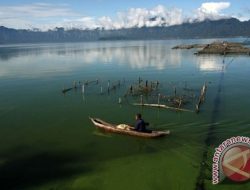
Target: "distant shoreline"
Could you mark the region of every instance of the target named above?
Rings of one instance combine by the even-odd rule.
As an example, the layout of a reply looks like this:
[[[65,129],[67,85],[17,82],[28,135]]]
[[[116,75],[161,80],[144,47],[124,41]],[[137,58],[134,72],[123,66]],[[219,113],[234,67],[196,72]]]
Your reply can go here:
[[[137,42],[144,41],[167,41],[184,40],[214,40],[212,41],[219,39],[217,40],[230,39],[240,39],[244,40],[248,38],[250,38],[249,36],[239,36],[227,37],[229,36],[223,37],[223,36],[221,37],[217,37],[199,38],[178,38],[160,39],[136,39],[118,40],[102,40],[84,41],[74,41],[56,42],[50,42],[52,41],[44,42],[31,42],[9,43],[0,43],[0,47],[2,46],[6,46],[10,45],[11,46],[15,45],[19,46],[24,45],[28,45],[45,44],[62,44],[66,43],[70,44],[70,43],[74,44],[89,43],[97,43],[101,42],[105,43],[114,42],[132,42],[139,41]],[[249,40],[250,42],[250,39]]]
[[[147,40],[171,40],[194,39],[214,39],[229,38],[250,37],[250,21],[242,22],[234,18],[229,19],[213,20],[206,20],[201,22],[191,23],[186,23],[179,25],[170,26],[166,27],[150,27],[132,28],[128,28],[113,30],[104,30],[100,29],[90,30],[73,29],[67,30],[63,28],[58,28],[44,32],[43,31],[21,30],[12,29],[0,26],[0,44],[40,43],[63,43],[70,42],[68,43],[79,42],[92,42],[115,41],[124,41]]]

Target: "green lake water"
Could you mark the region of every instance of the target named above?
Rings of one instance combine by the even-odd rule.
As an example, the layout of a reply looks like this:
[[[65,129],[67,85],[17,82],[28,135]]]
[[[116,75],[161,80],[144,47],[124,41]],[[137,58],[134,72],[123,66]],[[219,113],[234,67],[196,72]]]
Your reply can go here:
[[[167,189],[172,190],[190,190],[195,189],[199,176],[203,175],[202,179],[206,190],[245,190],[250,189],[250,182],[238,184],[226,180],[217,185],[212,185],[211,178],[211,165],[214,148],[228,138],[239,135],[250,136],[250,87],[250,56],[198,56],[194,55],[195,50],[171,50],[173,46],[185,43],[209,43],[216,39],[200,40],[137,41],[47,44],[0,45],[0,190],[18,189],[79,190],[83,189],[92,190],[135,190]],[[178,112],[160,109],[135,107],[130,104],[140,101],[140,97],[129,97],[125,100],[124,95],[131,84],[137,83],[139,77],[149,81],[160,80],[159,93],[173,95],[175,86],[178,94],[184,94],[183,85],[193,89],[192,93],[197,97],[203,84],[207,82],[208,87],[205,102],[201,107],[200,113]],[[99,132],[89,120],[89,116],[101,118],[112,123],[134,123],[134,114],[141,112],[145,120],[149,122],[152,129],[161,130],[171,130],[171,135],[158,139],[145,139]],[[93,80],[98,78],[100,83],[86,86],[84,95],[81,89],[72,90],[63,95],[61,91],[63,87],[71,87],[74,80],[78,81]],[[121,80],[121,86],[108,94],[107,89],[108,80],[111,85]],[[144,101],[151,103],[157,103],[157,98],[145,97]],[[191,101],[187,108],[193,110],[196,99]],[[225,40],[243,42],[243,38]],[[202,154],[207,151],[209,157],[204,160]],[[208,138],[211,142],[208,147],[204,141]],[[122,97],[122,104],[118,104],[118,97]],[[104,94],[99,93],[102,85]],[[203,168],[204,163],[210,166]]]

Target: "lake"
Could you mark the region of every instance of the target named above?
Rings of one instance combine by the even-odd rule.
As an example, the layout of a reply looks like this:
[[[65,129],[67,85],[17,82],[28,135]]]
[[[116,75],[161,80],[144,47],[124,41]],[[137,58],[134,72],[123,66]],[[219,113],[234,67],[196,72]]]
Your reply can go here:
[[[214,148],[228,138],[239,135],[250,136],[250,119],[249,115],[250,107],[250,76],[250,56],[244,56],[194,55],[195,50],[171,50],[173,46],[181,44],[212,42],[217,39],[201,39],[195,40],[129,41],[47,44],[0,45],[0,180],[0,189],[46,189],[75,190],[86,189],[90,190],[135,189],[139,190],[158,189],[181,190],[196,189],[201,182],[206,190],[218,189],[223,190],[245,190],[250,188],[250,183],[236,184],[226,179],[218,185],[212,185],[211,178],[212,157],[214,153]],[[185,107],[193,111],[202,86],[206,81],[207,87],[206,97],[199,114],[191,112],[177,112],[165,109],[132,106],[140,101],[140,96],[125,96],[130,86],[137,84],[139,76],[145,84],[145,80],[161,82],[155,96],[144,95],[144,101],[151,103],[157,103],[157,93],[173,95],[175,88],[177,95],[190,94],[189,101]],[[134,137],[105,133],[96,129],[90,121],[89,117],[97,117],[109,122],[117,124],[121,123],[134,124],[134,115],[138,112],[142,113],[144,119],[150,123],[150,128],[157,130],[171,130],[171,135],[157,139],[143,139]],[[63,94],[61,89],[72,87],[73,81],[90,81],[99,79],[98,85],[95,82],[85,86],[83,94],[81,87]],[[108,82],[114,86],[120,80],[121,86],[107,93]],[[224,39],[243,43],[244,38]],[[123,103],[117,103],[120,97]],[[185,92],[184,87],[190,90]],[[164,99],[159,100],[164,103]]]

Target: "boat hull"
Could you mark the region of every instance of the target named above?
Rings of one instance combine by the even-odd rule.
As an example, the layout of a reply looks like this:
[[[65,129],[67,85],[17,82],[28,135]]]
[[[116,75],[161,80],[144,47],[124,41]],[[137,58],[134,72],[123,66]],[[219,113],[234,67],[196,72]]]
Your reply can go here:
[[[133,127],[129,126],[130,130],[126,129],[127,130],[123,129],[116,128],[117,125],[111,124],[104,121],[100,119],[96,118],[90,118],[90,119],[94,125],[98,128],[108,132],[120,134],[133,136],[145,138],[155,138],[165,136],[170,134],[170,131],[152,131],[151,133],[141,132],[140,132],[133,130]]]

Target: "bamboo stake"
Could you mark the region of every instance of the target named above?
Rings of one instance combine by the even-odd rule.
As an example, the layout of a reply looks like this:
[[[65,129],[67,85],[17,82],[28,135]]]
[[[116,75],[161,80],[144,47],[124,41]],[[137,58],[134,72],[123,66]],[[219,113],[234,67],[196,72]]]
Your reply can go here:
[[[200,105],[205,101],[205,97],[207,88],[207,86],[205,82],[201,89],[201,91],[198,102],[196,105],[196,112],[198,113],[200,110]]]
[[[73,89],[72,87],[70,88],[66,88],[65,90],[65,87],[62,91],[62,93],[65,93]]]
[[[101,85],[101,94],[103,94],[103,87]]]
[[[99,83],[99,79],[95,79],[97,80],[88,81],[88,80],[83,83],[86,85],[90,85],[88,84],[94,83],[98,84]]]
[[[157,104],[149,104],[137,103],[132,104],[135,106],[146,106],[151,107],[162,108],[169,109],[177,111],[181,111],[192,112],[194,111],[186,109],[181,108],[177,108],[165,105]]]
[[[182,103],[182,99],[180,98],[179,106],[178,107],[180,108]]]
[[[85,91],[85,85],[83,83],[82,88],[82,92],[84,95]]]

